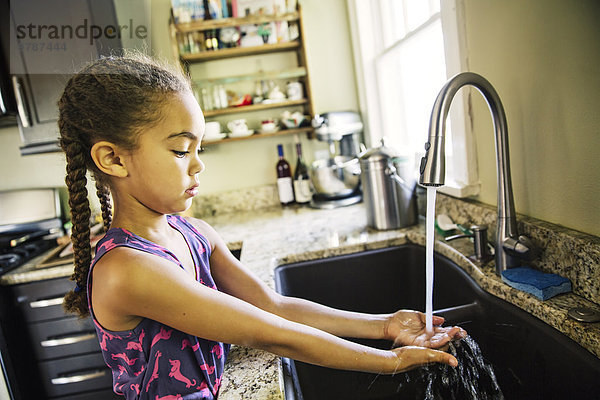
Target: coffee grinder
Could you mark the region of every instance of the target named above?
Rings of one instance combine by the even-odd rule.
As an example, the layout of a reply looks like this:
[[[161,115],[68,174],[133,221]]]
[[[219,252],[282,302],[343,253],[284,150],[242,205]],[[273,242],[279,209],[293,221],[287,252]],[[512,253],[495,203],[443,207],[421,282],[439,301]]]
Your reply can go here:
[[[360,187],[360,166],[357,156],[360,151],[361,136],[363,131],[363,124],[358,113],[351,111],[334,111],[315,116],[311,123],[315,130],[315,136],[320,141],[328,143],[329,156],[316,159],[311,165],[310,172],[312,184],[315,191],[310,205],[315,208],[322,208],[329,209],[359,203],[362,199],[362,193]]]

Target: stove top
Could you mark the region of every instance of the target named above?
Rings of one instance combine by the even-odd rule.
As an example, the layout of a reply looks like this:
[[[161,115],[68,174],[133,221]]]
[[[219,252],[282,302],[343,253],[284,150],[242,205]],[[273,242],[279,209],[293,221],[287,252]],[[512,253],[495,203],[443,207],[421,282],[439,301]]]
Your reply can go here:
[[[0,275],[10,271],[22,265],[28,261],[44,252],[57,246],[56,239],[41,239],[39,240],[33,241],[21,244],[13,248],[8,248],[0,249]]]

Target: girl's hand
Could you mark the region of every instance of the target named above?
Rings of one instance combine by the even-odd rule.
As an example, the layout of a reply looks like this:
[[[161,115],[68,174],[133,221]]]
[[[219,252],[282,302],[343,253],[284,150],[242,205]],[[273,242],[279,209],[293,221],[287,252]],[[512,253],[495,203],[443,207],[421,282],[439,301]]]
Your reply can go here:
[[[441,327],[444,321],[444,317],[432,316],[433,332],[426,332],[426,319],[425,314],[416,311],[408,310],[401,310],[391,315],[386,325],[385,334],[385,338],[393,341],[395,346],[418,346],[432,348],[440,348],[448,344],[451,340],[463,338],[467,335],[466,331],[459,327]]]
[[[450,354],[443,351],[435,350],[427,348],[414,346],[406,346],[391,350],[397,355],[397,366],[393,373],[393,374],[406,371],[417,367],[434,363],[440,363],[449,365],[453,367],[457,367],[458,363],[455,357]]]

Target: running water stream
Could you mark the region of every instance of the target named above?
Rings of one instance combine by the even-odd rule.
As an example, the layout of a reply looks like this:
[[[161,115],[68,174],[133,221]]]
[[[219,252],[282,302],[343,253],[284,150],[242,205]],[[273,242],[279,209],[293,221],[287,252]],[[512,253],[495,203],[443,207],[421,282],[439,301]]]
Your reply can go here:
[[[432,317],[433,301],[433,289],[434,267],[433,262],[434,240],[435,203],[436,199],[436,186],[427,186],[427,193],[426,226],[426,299],[425,303],[426,319],[426,332],[433,335]]]
[[[504,396],[497,382],[492,366],[485,361],[478,345],[471,337],[467,337],[450,343],[448,351],[458,359],[458,365],[455,369],[445,365],[437,364],[416,369],[400,375],[401,382],[398,387],[398,392],[402,394],[402,398],[420,398],[428,400],[447,399],[461,399],[478,400],[482,399],[503,400]],[[434,264],[433,258],[435,229],[434,224],[435,218],[436,186],[427,186],[426,233],[426,300],[425,304],[426,322],[426,330],[428,334],[433,334],[432,314],[433,310]]]

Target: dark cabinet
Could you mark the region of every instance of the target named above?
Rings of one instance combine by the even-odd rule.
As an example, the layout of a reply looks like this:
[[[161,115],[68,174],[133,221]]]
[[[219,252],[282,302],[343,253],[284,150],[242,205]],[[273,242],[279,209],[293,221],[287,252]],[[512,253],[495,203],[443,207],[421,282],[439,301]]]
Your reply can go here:
[[[10,291],[15,313],[13,328],[16,332],[12,332],[13,341],[9,343],[14,357],[15,349],[19,349],[18,355],[21,368],[17,374],[17,380],[25,399],[29,398],[61,400],[78,399],[92,400],[107,399],[123,399],[112,392],[112,373],[103,360],[94,326],[91,318],[82,319],[72,315],[65,314],[62,308],[63,297],[74,285],[67,277],[11,286]],[[22,366],[30,366],[26,371]]]

